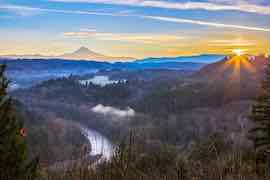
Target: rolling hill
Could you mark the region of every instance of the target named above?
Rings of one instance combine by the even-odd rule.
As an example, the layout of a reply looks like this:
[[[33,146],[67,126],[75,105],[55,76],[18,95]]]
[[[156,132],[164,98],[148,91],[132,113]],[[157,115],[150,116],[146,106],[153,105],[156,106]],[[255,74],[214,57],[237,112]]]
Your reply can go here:
[[[224,99],[229,101],[231,99],[235,99],[238,97],[241,99],[247,99],[252,97],[256,97],[261,91],[261,83],[264,79],[267,65],[270,59],[265,56],[253,56],[243,55],[241,56],[237,56],[227,57],[220,61],[212,64],[207,65],[194,74],[193,78],[202,80],[206,84],[208,84],[208,92],[214,94],[218,92],[220,93],[219,95],[220,99]]]
[[[225,81],[232,80],[232,81],[249,79],[252,80],[262,80],[263,77],[265,73],[265,70],[266,66],[269,62],[270,58],[265,56],[253,56],[245,55],[239,56],[235,55],[237,56],[229,56],[222,59],[222,60],[215,63],[209,64],[204,67],[198,71],[195,75],[198,78],[204,78],[209,80],[210,81],[214,81],[218,80],[221,81]]]

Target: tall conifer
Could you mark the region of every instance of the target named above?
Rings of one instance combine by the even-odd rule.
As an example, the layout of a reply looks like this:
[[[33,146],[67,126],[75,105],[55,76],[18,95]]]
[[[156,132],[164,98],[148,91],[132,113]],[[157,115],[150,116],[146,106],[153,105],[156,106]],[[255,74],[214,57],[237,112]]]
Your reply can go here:
[[[251,120],[253,121],[254,126],[250,131],[250,136],[254,144],[255,149],[256,151],[257,157],[261,159],[261,160],[265,159],[270,156],[270,64],[269,64],[266,71],[266,77],[264,83],[263,81],[262,89],[262,93],[256,100],[252,108]]]
[[[5,65],[0,65],[0,180],[29,180],[34,179],[36,174],[37,160],[30,162],[28,161],[27,156],[26,143],[23,130],[22,122],[16,119],[16,116],[13,108],[12,107],[12,102],[11,98],[7,95],[7,91],[9,82],[5,76]]]

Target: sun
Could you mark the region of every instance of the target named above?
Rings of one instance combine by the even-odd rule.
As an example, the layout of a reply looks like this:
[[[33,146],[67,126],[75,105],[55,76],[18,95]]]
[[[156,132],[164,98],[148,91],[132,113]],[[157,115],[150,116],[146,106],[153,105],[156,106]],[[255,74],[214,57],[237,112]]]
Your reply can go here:
[[[238,56],[244,55],[247,50],[241,49],[233,49],[232,52]]]

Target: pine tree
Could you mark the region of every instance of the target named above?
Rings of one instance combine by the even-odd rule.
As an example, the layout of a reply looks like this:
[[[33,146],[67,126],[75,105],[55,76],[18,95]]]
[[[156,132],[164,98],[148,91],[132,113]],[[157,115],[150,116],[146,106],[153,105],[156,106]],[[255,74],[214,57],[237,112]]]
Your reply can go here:
[[[254,126],[250,131],[250,136],[255,148],[257,159],[257,160],[261,161],[262,160],[266,161],[265,160],[270,157],[270,64],[269,64],[266,71],[266,78],[262,86],[262,94],[257,98],[255,103],[252,108],[251,119],[254,125]]]
[[[35,178],[38,161],[37,159],[28,163],[25,137],[23,136],[22,127],[23,127],[22,122],[16,119],[15,113],[12,107],[12,102],[11,98],[7,95],[7,91],[9,82],[5,76],[5,65],[0,65],[0,180],[30,180]]]

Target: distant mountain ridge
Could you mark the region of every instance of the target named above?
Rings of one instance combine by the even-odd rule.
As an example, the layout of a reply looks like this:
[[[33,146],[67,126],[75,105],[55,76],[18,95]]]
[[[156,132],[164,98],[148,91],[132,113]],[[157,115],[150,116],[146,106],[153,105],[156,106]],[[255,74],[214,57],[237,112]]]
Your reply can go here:
[[[128,61],[135,60],[135,58],[129,57],[116,57],[108,56],[92,51],[85,47],[81,47],[78,49],[71,53],[67,53],[57,56],[47,56],[38,54],[28,55],[6,55],[0,56],[0,58],[13,59],[55,59],[74,60],[78,60],[97,61]]]
[[[157,58],[153,57],[137,60],[134,62],[141,63],[147,63],[151,62],[154,63],[171,62],[183,62],[202,63],[211,63],[216,62],[224,58],[225,57],[224,55],[210,54],[204,54],[202,55],[187,56],[169,57],[163,57]]]
[[[170,64],[177,63],[210,63],[215,62],[225,57],[224,55],[210,54],[199,55],[189,56],[167,57],[153,57],[141,59],[136,59],[132,57],[117,57],[107,56],[93,51],[85,47],[81,47],[75,51],[71,53],[67,53],[57,56],[48,56],[39,54],[17,55],[4,55],[0,56],[0,59],[40,59],[50,60],[55,59],[62,60],[60,59],[67,60],[80,60],[91,61],[95,61],[122,62],[132,62],[137,64],[150,63],[172,63]]]
[[[60,56],[58,58],[66,59],[79,60],[87,60],[104,61],[126,61],[135,60],[135,58],[129,57],[114,57],[108,56],[92,51],[85,47],[80,47],[80,48],[72,53],[67,53]]]
[[[7,75],[12,81],[11,87],[14,89],[28,87],[43,81],[60,77],[67,77],[71,75],[77,75],[94,74],[97,72],[107,70],[105,71],[112,70],[128,71],[149,70],[178,70],[182,71],[189,72],[195,71],[205,66],[205,63],[179,62],[169,62],[157,63],[149,61],[148,63],[137,63],[136,61],[130,62],[117,62],[115,63],[103,61],[102,62],[98,61],[74,60],[56,59],[58,58],[48,60],[40,59],[17,59],[11,60],[3,58],[0,58],[0,64],[7,64]]]

